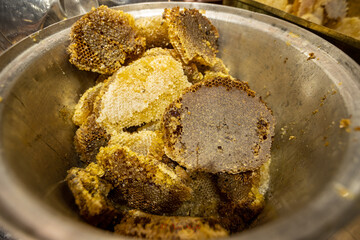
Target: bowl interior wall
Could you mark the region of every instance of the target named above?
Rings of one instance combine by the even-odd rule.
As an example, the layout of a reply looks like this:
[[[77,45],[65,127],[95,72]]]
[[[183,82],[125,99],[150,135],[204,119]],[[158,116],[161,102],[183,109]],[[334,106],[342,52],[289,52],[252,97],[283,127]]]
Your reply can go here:
[[[308,59],[307,54],[288,44],[281,38],[268,31],[262,31],[260,27],[254,28],[251,18],[236,22],[213,18],[213,22],[220,31],[220,51],[219,55],[230,69],[232,75],[249,83],[251,88],[261,95],[273,111],[277,120],[275,137],[272,149],[271,180],[266,210],[261,218],[264,222],[288,214],[311,201],[326,185],[336,172],[342,161],[348,139],[346,132],[338,127],[339,120],[348,116],[346,106],[337,86],[331,77],[317,64],[316,59]],[[40,50],[36,53],[30,52],[18,63],[19,71],[14,73],[16,81],[9,95],[4,99],[6,104],[2,113],[1,134],[6,164],[8,168],[25,187],[45,204],[54,207],[64,214],[76,217],[76,210],[71,195],[63,181],[69,168],[78,165],[79,161],[73,147],[73,138],[76,128],[71,121],[71,116],[74,106],[83,92],[94,83],[97,75],[89,72],[79,71],[69,63],[66,48],[69,42],[68,37],[69,29],[60,33],[56,41],[45,47],[37,46]],[[277,29],[282,35],[288,29]],[[265,25],[268,28],[277,26]]]

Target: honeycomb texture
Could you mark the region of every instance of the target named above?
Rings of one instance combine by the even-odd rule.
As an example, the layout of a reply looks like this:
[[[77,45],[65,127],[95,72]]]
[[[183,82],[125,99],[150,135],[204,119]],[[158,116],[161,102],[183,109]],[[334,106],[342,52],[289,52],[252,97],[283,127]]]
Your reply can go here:
[[[155,47],[157,48],[152,48],[147,50],[143,55],[143,57],[152,56],[160,56],[162,55],[173,56],[172,52],[175,50],[171,49],[163,48],[159,47]],[[177,61],[178,59],[174,57]]]
[[[183,61],[180,55],[174,49],[154,48],[147,50],[143,56],[154,56],[165,55],[172,56],[175,60],[179,61],[182,65],[184,73],[187,77],[189,82],[191,83],[195,83],[200,81],[203,79],[203,75],[198,69],[196,64],[195,63],[191,63],[187,64]]]
[[[220,195],[220,191],[217,184],[216,179],[216,175],[204,172],[190,172],[188,177],[191,178],[187,181],[187,185],[193,190],[192,198],[184,202],[177,211],[171,215],[180,216],[203,217],[208,217],[219,218],[218,210],[221,200]],[[178,166],[177,169],[182,168]]]
[[[182,63],[184,74],[188,77],[188,81],[192,83],[193,84],[199,82],[203,79],[203,75],[198,68],[198,67],[196,63],[190,62],[187,64],[184,62],[182,58],[175,49],[168,49],[169,53],[178,61]],[[198,64],[198,65],[202,65],[200,64]]]
[[[67,183],[75,198],[75,202],[79,208],[81,216],[88,222],[96,226],[106,228],[112,225],[120,214],[112,205],[107,198],[108,193],[112,189],[112,185],[101,179],[105,172],[99,168],[97,164],[91,162],[85,169],[81,168],[71,168],[68,172],[66,179]]]
[[[135,28],[137,29],[139,37],[144,37],[146,40],[146,48],[150,48],[163,47],[161,48],[171,47],[170,41],[168,35],[168,29],[166,24],[162,17],[163,16],[152,16],[154,17],[150,17],[140,18],[135,20]]]
[[[74,140],[75,149],[79,155],[81,160],[86,163],[96,162],[96,156],[98,153],[100,148],[107,145],[110,138],[110,135],[106,133],[107,132],[96,123],[96,118],[95,114],[91,114],[87,119],[85,123],[78,128],[75,135]]]
[[[125,63],[139,56],[144,52],[146,43],[144,38],[138,36],[134,26],[134,18],[129,14],[119,11],[110,9],[105,6],[100,7],[92,10],[77,21],[72,27],[70,37],[71,42],[68,48],[70,55],[70,62],[81,70],[93,71],[103,74],[111,74],[115,72]]]
[[[229,69],[228,69],[220,58],[217,58],[216,57],[214,66],[211,67],[202,65],[198,67],[199,71],[203,73],[204,77],[205,77],[208,75],[214,75],[218,74],[221,75],[221,74],[226,76],[230,76],[229,73]],[[209,78],[208,76],[207,78]]]
[[[182,217],[170,216],[160,216],[148,214],[137,210],[131,210],[124,217],[119,225],[115,226],[115,232],[123,235],[146,239],[175,239],[179,240],[200,239],[206,239],[224,237],[228,236],[228,232],[220,226],[220,225],[216,220],[209,218]]]
[[[201,14],[197,9],[185,9],[180,11],[179,7],[171,9],[165,9],[163,16],[167,23],[170,42],[185,63],[196,62],[208,66],[214,66],[216,58],[216,54],[218,51],[218,42],[219,35],[217,30],[206,17]]]
[[[244,172],[238,174],[218,173],[218,185],[222,195],[222,200],[219,206],[220,221],[222,226],[232,232],[238,232],[248,228],[250,223],[255,219],[262,210],[264,206],[264,197],[259,191],[261,175],[267,175],[267,172],[263,172],[259,170]]]
[[[129,148],[118,145],[109,146],[101,148],[97,158],[99,166],[105,171],[105,179],[109,181],[119,193],[118,196],[124,198],[117,201],[126,201],[129,207],[143,210],[147,212],[160,214],[176,210],[182,202],[188,200],[191,196],[191,189],[184,184],[174,171],[163,163],[149,156],[145,157],[134,153]]]
[[[72,120],[73,121],[75,125],[80,126],[84,123],[85,123],[88,117],[93,113],[93,109],[95,100],[99,93],[104,83],[100,83],[89,89],[84,93],[75,107],[75,111]]]
[[[270,158],[271,138],[274,134],[275,121],[270,110],[255,94],[246,83],[228,78],[217,77],[213,79],[201,82],[190,87],[183,96],[170,105],[163,117],[165,152],[171,159],[190,170],[201,170],[215,173],[220,172],[237,173],[257,169]]]
[[[138,126],[144,123],[148,123],[153,121],[160,120],[166,107],[173,101],[180,96],[182,90],[191,85],[184,74],[180,63],[170,56],[161,55],[159,56],[151,56],[143,57],[126,67],[121,68],[117,73],[112,76],[113,80],[108,86],[107,90],[102,97],[101,101],[100,114],[97,122],[102,126],[110,133],[114,131],[121,132],[123,128],[134,126]]]
[[[158,131],[150,131],[144,130],[136,132],[133,133],[123,132],[119,134],[112,135],[110,140],[107,146],[115,145],[117,144],[121,146],[128,147],[132,151],[137,154],[143,156],[150,156],[156,159],[161,159],[164,154],[163,146],[164,147],[162,138],[162,134]]]

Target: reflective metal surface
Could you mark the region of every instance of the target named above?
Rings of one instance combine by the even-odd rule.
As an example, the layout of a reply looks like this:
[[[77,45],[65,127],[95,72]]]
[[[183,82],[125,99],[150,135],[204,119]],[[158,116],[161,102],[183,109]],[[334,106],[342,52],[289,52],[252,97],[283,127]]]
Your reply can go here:
[[[50,25],[62,20],[86,13],[91,10],[92,7],[97,7],[101,5],[106,5],[110,7],[133,3],[145,2],[142,0],[10,0],[0,0],[0,53],[12,45],[29,35]]]
[[[145,3],[119,7],[137,17],[160,15],[165,7],[179,6],[190,8],[194,7],[207,10],[206,14],[220,31],[220,55],[234,76],[249,82],[250,86],[265,99],[277,118],[276,133],[272,149],[271,182],[266,207],[253,229],[231,237],[237,239],[316,239],[325,238],[359,212],[360,174],[360,98],[360,68],[354,61],[332,45],[307,31],[288,23],[268,16],[229,7],[196,3]],[[23,40],[0,56],[0,169],[0,223],[17,237],[24,239],[115,239],[122,238],[92,227],[79,220],[71,195],[63,181],[67,169],[79,163],[73,148],[73,137],[75,128],[70,119],[73,107],[85,89],[94,84],[96,74],[78,70],[69,63],[66,48],[69,43],[69,34],[71,25],[77,18],[60,22]],[[351,125],[347,130],[339,127],[340,120],[351,118]]]

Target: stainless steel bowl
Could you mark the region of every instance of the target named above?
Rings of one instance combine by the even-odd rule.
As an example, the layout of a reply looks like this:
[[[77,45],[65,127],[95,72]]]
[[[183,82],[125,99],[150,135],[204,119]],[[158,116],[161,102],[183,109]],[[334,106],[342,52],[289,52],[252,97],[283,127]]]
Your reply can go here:
[[[177,6],[203,9],[220,32],[220,56],[231,70],[232,75],[245,81],[265,99],[277,118],[276,133],[272,149],[271,182],[265,210],[257,220],[254,228],[231,237],[238,239],[297,239],[326,237],[359,211],[360,175],[360,81],[360,67],[342,52],[316,35],[284,21],[260,14],[225,6],[196,3],[146,3],[118,7],[136,17],[160,15],[164,8]],[[73,148],[73,138],[75,127],[70,120],[72,110],[81,93],[95,82],[96,74],[78,70],[68,62],[66,48],[69,43],[70,26],[79,18],[74,18],[60,22],[25,39],[4,53],[0,58],[0,155],[0,223],[17,237],[25,239],[111,239],[122,238],[87,225],[79,219],[70,193],[63,181],[67,169],[79,163]],[[340,119],[351,119],[351,125],[344,128],[339,127]]]

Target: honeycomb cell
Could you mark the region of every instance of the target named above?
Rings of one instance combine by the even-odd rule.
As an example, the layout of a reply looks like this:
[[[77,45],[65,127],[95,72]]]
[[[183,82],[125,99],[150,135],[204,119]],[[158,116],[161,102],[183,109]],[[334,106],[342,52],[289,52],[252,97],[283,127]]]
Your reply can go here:
[[[115,232],[123,235],[146,239],[176,239],[180,240],[191,239],[205,239],[225,237],[228,236],[228,231],[222,228],[217,220],[210,218],[183,217],[171,216],[161,216],[148,214],[137,210],[130,210],[122,220],[121,223],[115,226]]]
[[[163,117],[165,152],[171,159],[190,170],[201,170],[214,173],[220,172],[237,173],[257,169],[270,158],[271,139],[274,134],[275,121],[271,111],[260,98],[256,97],[254,92],[249,88],[248,84],[228,77],[216,77],[211,79],[198,83],[189,88],[181,97],[170,105]]]
[[[123,65],[142,54],[145,49],[145,39],[138,36],[137,32],[134,27],[134,19],[131,15],[118,10],[109,9],[105,6],[100,7],[92,10],[77,21],[72,27],[70,37],[71,42],[68,48],[70,55],[69,61],[81,70],[93,71],[102,74],[111,74],[117,71]]]
[[[169,37],[171,43],[174,48],[181,57],[183,61],[187,64],[191,62],[196,62],[208,66],[214,66],[216,62],[216,54],[218,51],[218,41],[219,35],[217,30],[206,17],[201,14],[197,9],[185,9],[180,11],[179,7],[171,9],[165,9],[163,16],[167,24]]]

